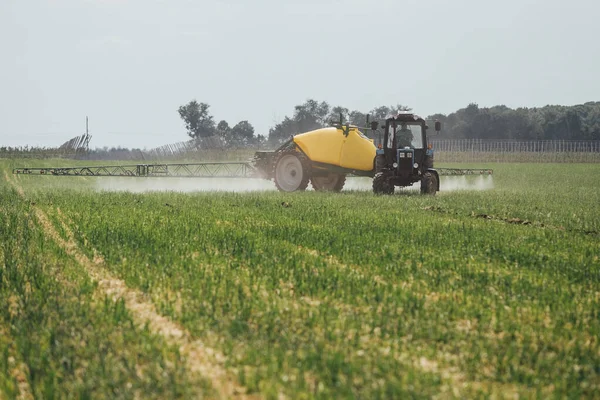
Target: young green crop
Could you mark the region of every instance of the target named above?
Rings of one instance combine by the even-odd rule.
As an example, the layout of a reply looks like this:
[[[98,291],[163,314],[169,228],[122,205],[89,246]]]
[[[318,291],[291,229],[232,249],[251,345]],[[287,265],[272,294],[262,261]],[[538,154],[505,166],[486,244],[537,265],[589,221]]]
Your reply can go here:
[[[134,326],[131,316],[122,301],[114,302],[99,294],[95,285],[76,262],[42,232],[32,201],[25,201],[13,190],[4,185],[0,188],[0,301],[3,306],[0,310],[0,398],[130,398],[143,394],[143,398],[185,398],[203,393],[210,393],[208,386],[201,382],[189,384],[177,349],[166,345],[163,340],[144,329]]]
[[[143,194],[94,192],[84,180],[71,189],[63,178],[22,177],[18,180],[29,197],[59,225],[58,208],[74,234],[82,251],[93,257],[95,250],[104,256],[107,268],[133,288],[144,290],[161,312],[228,357],[225,364],[249,390],[274,398],[283,393],[293,398],[351,398],[430,397],[441,394],[447,397],[508,397],[514,395],[529,397],[593,397],[600,388],[600,264],[599,257],[600,183],[588,178],[600,171],[596,165],[527,166],[495,166],[495,190],[479,192],[443,192],[432,198],[410,192],[388,197],[365,192],[325,193],[153,193]]]

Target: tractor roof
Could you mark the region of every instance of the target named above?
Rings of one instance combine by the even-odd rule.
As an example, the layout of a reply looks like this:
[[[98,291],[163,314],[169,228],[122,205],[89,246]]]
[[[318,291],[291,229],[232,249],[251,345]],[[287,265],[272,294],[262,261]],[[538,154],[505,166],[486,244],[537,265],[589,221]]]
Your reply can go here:
[[[387,118],[387,120],[391,120],[405,122],[424,122],[424,119],[417,115],[409,112],[399,112],[397,115]]]

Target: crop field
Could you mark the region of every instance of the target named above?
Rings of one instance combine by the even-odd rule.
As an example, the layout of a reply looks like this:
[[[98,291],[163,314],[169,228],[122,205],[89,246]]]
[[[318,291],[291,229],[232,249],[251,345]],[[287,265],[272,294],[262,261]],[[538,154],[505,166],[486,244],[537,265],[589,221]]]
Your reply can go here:
[[[97,182],[108,178],[20,176],[10,174],[13,167],[60,164],[51,160],[0,160],[0,398],[7,398],[320,398],[600,398],[600,164],[511,164],[483,165],[494,168],[493,189],[442,191],[433,198],[405,190],[392,196],[376,196],[368,191],[281,193],[274,191],[222,192],[130,192],[98,190]]]

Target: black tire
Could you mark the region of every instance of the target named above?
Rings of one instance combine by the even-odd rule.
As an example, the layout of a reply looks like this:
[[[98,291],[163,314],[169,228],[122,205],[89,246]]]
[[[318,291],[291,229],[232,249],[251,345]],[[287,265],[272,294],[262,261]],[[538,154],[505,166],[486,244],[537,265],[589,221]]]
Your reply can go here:
[[[314,176],[310,178],[312,186],[315,191],[326,191],[339,192],[343,189],[346,179],[346,174],[339,174],[331,173],[325,176]]]
[[[395,189],[394,185],[390,183],[387,175],[379,171],[375,176],[373,180],[373,192],[376,194],[384,194],[389,195],[393,194]]]
[[[308,161],[305,155],[295,149],[283,150],[279,155],[278,155],[274,164],[273,177],[276,186],[279,191],[285,192],[302,191],[306,190],[310,178],[309,174]]]
[[[438,179],[435,173],[429,172],[425,172],[421,180],[421,194],[435,195],[437,191],[438,185]]]
[[[385,156],[383,155],[376,155],[375,160],[375,173],[377,173],[381,172],[385,165]]]

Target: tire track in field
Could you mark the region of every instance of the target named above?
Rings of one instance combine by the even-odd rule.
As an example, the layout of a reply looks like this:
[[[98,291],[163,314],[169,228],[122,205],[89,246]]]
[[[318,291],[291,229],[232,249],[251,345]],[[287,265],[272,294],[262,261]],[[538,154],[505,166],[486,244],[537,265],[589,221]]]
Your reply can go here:
[[[537,228],[563,232],[578,233],[586,235],[596,236],[600,235],[600,232],[596,230],[591,230],[571,228],[566,228],[562,226],[558,226],[538,221],[533,221],[516,217],[505,217],[483,213],[479,213],[471,212],[471,214],[465,214],[455,211],[437,206],[428,206],[421,209],[425,211],[430,211],[443,214],[453,215],[461,217],[467,217],[492,221],[515,225],[529,226]]]
[[[192,374],[198,374],[209,381],[216,392],[218,398],[259,399],[260,395],[246,395],[247,389],[238,383],[224,367],[226,359],[222,353],[205,345],[202,341],[193,338],[187,330],[164,316],[159,314],[154,306],[141,291],[127,287],[124,281],[113,276],[103,267],[104,261],[94,249],[95,256],[92,261],[79,249],[70,228],[65,229],[67,240],[62,238],[44,211],[32,203],[32,209],[46,236],[50,238],[70,256],[74,258],[97,284],[101,293],[115,301],[123,299],[135,322],[139,326],[143,327],[147,324],[152,333],[161,335],[169,345],[177,346],[183,357],[188,370]],[[25,199],[25,193],[18,183],[12,180],[5,171],[5,176],[7,180],[15,189],[21,198]]]
[[[4,170],[4,173],[5,179],[9,185],[13,187],[21,198],[25,198],[25,194],[24,191],[20,185],[18,185],[16,181],[13,181],[6,170]]]
[[[29,373],[29,368],[27,364],[23,362],[17,363],[15,351],[14,347],[15,341],[11,340],[12,344],[9,348],[9,357],[8,359],[10,371],[10,376],[14,378],[17,382],[17,385],[19,392],[17,399],[22,400],[29,400],[34,398],[31,389],[28,379]],[[7,183],[13,187],[21,198],[24,198],[25,194],[22,188],[15,183],[13,183],[5,169],[4,174]],[[0,327],[0,334],[5,337],[10,338],[10,332],[2,327]]]

